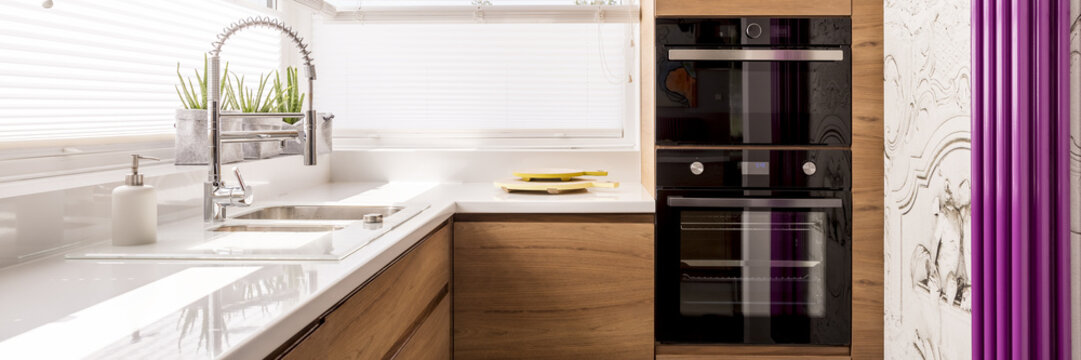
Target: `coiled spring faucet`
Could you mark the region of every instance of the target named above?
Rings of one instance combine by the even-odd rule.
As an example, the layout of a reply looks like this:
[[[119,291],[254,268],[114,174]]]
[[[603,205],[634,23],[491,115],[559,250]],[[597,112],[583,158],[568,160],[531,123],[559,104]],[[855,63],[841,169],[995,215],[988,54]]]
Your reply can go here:
[[[305,165],[315,165],[317,161],[316,124],[316,112],[314,108],[314,93],[313,82],[317,77],[308,46],[294,30],[278,20],[267,17],[250,17],[229,25],[218,35],[209,54],[210,65],[208,87],[209,158],[208,163],[209,169],[208,178],[204,185],[204,197],[203,206],[205,222],[219,222],[225,219],[227,206],[250,206],[253,201],[253,190],[245,184],[238,169],[234,169],[239,186],[227,187],[222,178],[221,159],[222,144],[289,140],[294,139],[303,142],[303,156]],[[278,30],[290,38],[296,46],[303,58],[308,82],[308,111],[301,113],[222,113],[220,103],[220,53],[223,45],[235,32],[252,27],[264,27]],[[221,121],[222,117],[237,118],[305,118],[303,129],[291,130],[251,131],[223,132]]]

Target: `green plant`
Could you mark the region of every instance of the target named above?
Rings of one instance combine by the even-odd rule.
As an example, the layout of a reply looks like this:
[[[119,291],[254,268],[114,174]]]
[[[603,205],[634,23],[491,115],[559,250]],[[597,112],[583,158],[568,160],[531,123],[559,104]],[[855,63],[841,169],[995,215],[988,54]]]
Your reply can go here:
[[[275,72],[274,89],[276,107],[276,111],[281,112],[300,112],[302,111],[305,94],[300,92],[300,85],[298,79],[298,70],[294,67],[286,67],[286,77],[284,87],[279,73]],[[301,118],[284,118],[283,121],[291,125],[299,121]]]
[[[180,63],[178,62],[176,71],[180,85],[174,87],[185,109],[207,109],[207,101],[208,96],[207,92],[208,60],[204,53],[204,65],[202,74],[198,69],[194,69],[196,82],[199,84],[197,88],[189,77],[186,81],[180,72]],[[221,75],[220,87],[219,92],[224,97],[228,96],[229,90],[226,86],[228,79],[228,63],[226,63],[224,70]],[[226,108],[223,101],[222,110]]]
[[[250,88],[246,88],[244,84],[245,78],[234,74],[235,85],[232,81],[228,81],[230,90],[226,96],[226,102],[234,109],[247,113],[261,113],[270,112],[275,109],[274,96],[273,91],[267,91],[267,85],[270,78],[270,74],[264,76],[260,73],[260,81],[256,91]]]

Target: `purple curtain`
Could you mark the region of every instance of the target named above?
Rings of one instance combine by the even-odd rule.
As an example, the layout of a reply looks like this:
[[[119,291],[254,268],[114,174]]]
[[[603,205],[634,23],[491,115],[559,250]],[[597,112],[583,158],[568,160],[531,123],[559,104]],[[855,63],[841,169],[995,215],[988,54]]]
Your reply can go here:
[[[1069,0],[974,0],[972,7],[972,31],[973,229],[973,359],[1070,359],[1069,257],[1069,212],[1068,146],[1069,137],[1068,70]]]

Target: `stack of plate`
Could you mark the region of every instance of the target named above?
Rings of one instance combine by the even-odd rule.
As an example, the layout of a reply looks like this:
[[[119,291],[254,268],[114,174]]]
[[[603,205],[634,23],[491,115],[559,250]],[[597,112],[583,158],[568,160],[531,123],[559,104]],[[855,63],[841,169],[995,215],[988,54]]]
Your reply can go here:
[[[613,188],[618,187],[618,182],[597,180],[590,178],[579,178],[583,176],[607,176],[607,172],[602,170],[588,171],[569,169],[531,169],[527,171],[517,171],[512,174],[517,178],[495,182],[496,186],[508,192],[520,191],[531,192],[545,192],[551,194],[557,194],[567,192],[580,192],[592,187]]]

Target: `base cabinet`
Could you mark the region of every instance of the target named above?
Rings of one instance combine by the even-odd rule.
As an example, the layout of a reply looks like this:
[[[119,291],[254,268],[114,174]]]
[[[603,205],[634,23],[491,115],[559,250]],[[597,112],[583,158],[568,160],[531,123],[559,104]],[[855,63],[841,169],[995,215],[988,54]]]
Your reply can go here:
[[[574,215],[502,216],[493,214],[491,218],[456,218],[454,225],[453,337],[454,358],[458,360],[487,359],[653,359],[653,216]]]
[[[322,317],[274,357],[288,359],[401,359],[405,360],[536,359],[594,359],[645,360],[654,358],[653,321],[653,217],[649,215],[491,215],[455,220],[434,231]]]
[[[280,357],[287,359],[449,359],[451,354],[449,294],[451,263],[450,253],[451,239],[451,227],[448,223],[423,240],[322,318],[317,327]]]
[[[451,300],[445,296],[434,310],[408,340],[399,352],[395,355],[394,359],[411,360],[451,360],[451,313],[450,308]]]

